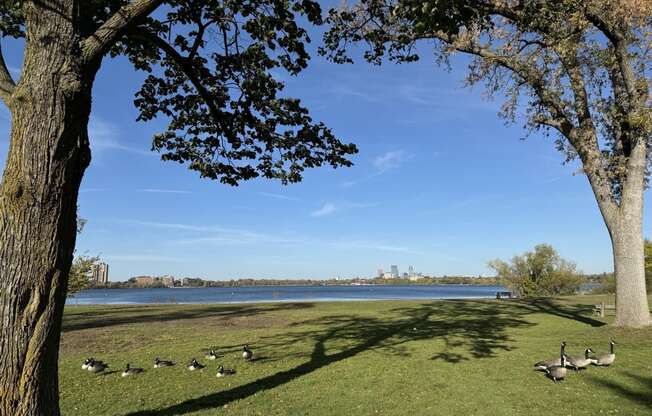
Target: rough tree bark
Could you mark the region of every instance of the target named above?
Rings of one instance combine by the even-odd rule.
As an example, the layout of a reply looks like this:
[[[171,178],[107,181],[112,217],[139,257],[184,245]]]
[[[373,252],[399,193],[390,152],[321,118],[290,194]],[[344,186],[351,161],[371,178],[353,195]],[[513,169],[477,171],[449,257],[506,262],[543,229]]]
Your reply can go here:
[[[618,326],[639,327],[651,324],[646,288],[644,256],[644,240],[642,228],[647,151],[647,144],[641,140],[630,155],[628,176],[622,191],[621,204],[605,221],[612,241],[616,287],[616,319],[614,324]]]
[[[582,159],[583,165],[610,236],[612,244],[615,280],[616,284],[616,326],[641,327],[651,324],[646,288],[644,257],[643,214],[647,151],[647,142],[640,139],[631,151],[627,164],[627,176],[623,183],[619,204],[615,204],[613,194],[603,173],[600,173],[601,160],[597,151],[584,152]]]
[[[0,309],[2,316],[0,332],[0,416],[58,415],[58,348],[68,273],[71,265],[76,235],[76,210],[78,191],[84,172],[90,161],[87,127],[91,101],[90,93],[95,71],[81,64],[78,35],[76,31],[77,11],[73,1],[59,0],[25,4],[26,30],[26,46],[22,77],[7,101],[12,117],[9,154],[0,189]]]

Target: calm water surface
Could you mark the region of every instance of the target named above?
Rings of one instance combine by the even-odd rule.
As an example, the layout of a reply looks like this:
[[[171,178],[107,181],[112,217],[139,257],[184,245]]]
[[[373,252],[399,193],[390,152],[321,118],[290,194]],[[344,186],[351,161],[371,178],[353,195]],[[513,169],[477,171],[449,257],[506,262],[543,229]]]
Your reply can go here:
[[[225,288],[220,287],[200,288],[125,289],[97,289],[84,291],[67,300],[67,304],[141,304],[168,303],[191,304],[234,303],[297,301],[347,301],[352,300],[451,299],[494,298],[497,291],[506,290],[500,286],[444,285],[358,286],[341,285],[343,286],[268,286]]]

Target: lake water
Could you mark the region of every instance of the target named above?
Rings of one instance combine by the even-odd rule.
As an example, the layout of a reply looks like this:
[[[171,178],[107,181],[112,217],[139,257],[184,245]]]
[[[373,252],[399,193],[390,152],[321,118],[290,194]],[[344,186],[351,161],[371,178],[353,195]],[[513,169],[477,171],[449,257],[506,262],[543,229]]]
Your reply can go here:
[[[494,298],[497,291],[505,291],[502,286],[459,285],[411,285],[389,286],[364,285],[358,286],[341,285],[343,286],[267,286],[224,288],[220,287],[198,288],[125,289],[96,289],[84,291],[67,300],[67,304],[153,304],[168,303],[191,304],[231,303],[314,301],[386,300],[410,300],[490,298]]]

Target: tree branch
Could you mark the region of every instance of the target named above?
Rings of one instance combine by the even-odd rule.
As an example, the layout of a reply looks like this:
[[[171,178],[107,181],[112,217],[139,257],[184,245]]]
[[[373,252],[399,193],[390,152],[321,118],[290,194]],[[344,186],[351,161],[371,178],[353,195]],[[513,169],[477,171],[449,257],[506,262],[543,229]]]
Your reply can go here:
[[[628,53],[623,34],[615,28],[608,24],[597,15],[587,10],[586,15],[587,20],[600,31],[603,33],[613,46],[614,52],[622,77],[630,102],[635,102],[637,96],[636,92],[635,79],[629,60]]]
[[[220,124],[225,135],[229,136],[229,130],[223,124],[223,115],[215,104],[210,92],[203,85],[196,71],[192,60],[181,55],[176,49],[163,39],[155,34],[150,32],[145,29],[141,29],[130,32],[134,36],[152,44],[163,52],[178,65],[196,90],[199,95],[205,103],[216,123]]]
[[[7,107],[11,107],[12,96],[15,89],[15,83],[5,63],[1,47],[0,44],[0,97],[7,106]]]
[[[140,19],[147,16],[157,8],[164,0],[136,0],[124,6],[119,10],[102,25],[90,36],[81,42],[82,55],[85,62],[90,62],[99,58],[110,48],[119,37],[127,29]]]

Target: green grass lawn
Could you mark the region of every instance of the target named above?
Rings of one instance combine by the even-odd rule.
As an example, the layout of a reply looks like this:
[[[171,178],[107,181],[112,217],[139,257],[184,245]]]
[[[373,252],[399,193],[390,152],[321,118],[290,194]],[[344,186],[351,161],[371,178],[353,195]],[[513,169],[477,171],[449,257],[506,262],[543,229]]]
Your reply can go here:
[[[604,325],[613,318],[602,319],[591,316],[591,305],[598,302],[599,296],[576,296],[553,301],[524,302],[510,301],[389,301],[223,305],[76,306],[66,307],[60,357],[61,404],[64,415],[377,415],[590,415],[609,414],[632,415],[652,414],[652,329],[626,330]],[[611,337],[616,341],[617,362],[610,368],[593,368],[577,373],[571,372],[565,381],[555,384],[533,368],[533,362],[557,355],[560,341],[568,341],[567,353],[580,354],[588,345],[597,352],[606,351]],[[90,356],[109,362],[111,372],[96,376],[80,368],[83,358]],[[120,373],[126,363],[147,369],[144,374],[121,379]],[[156,356],[177,361],[179,366],[154,370],[153,361]],[[193,356],[208,367],[200,372],[188,372],[184,366]],[[218,363],[237,369],[237,374],[224,378],[215,377]],[[252,362],[243,362],[240,347],[248,342],[257,358]],[[213,347],[223,356],[216,361],[207,361],[203,355]]]

